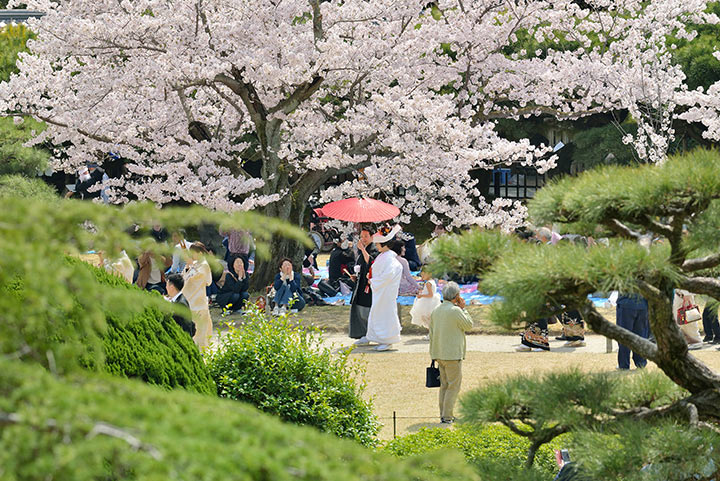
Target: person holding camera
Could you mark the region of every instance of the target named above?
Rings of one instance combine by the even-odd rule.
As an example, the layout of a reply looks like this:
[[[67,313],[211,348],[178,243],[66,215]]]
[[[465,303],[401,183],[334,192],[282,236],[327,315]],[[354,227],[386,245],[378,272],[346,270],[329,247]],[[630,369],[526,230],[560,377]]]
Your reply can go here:
[[[431,358],[438,363],[440,374],[440,380],[439,403],[441,422],[448,424],[454,422],[454,406],[459,393],[462,379],[461,365],[466,353],[466,345],[465,332],[472,328],[473,324],[471,317],[465,309],[465,302],[460,293],[460,286],[454,282],[448,282],[442,290],[443,303],[432,311],[429,330],[430,345],[429,350]]]

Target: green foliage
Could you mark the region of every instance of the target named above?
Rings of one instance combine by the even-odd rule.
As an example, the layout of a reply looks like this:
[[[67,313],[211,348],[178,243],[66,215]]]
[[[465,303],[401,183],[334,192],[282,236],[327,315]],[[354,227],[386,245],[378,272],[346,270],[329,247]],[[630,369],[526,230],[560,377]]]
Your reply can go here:
[[[0,175],[7,174],[21,174],[27,176],[33,176],[46,168],[50,154],[46,149],[34,147],[24,147],[23,144],[45,129],[45,125],[29,117],[24,117],[21,125],[15,125],[13,117],[0,117]],[[0,82],[7,81],[12,73],[17,72],[16,64],[19,53],[27,51],[26,44],[28,39],[34,36],[23,24],[13,25],[9,24],[0,28]]]
[[[689,428],[686,424],[680,424],[667,421],[656,425],[635,421],[622,423],[611,430],[587,431],[575,437],[576,443],[573,453],[578,461],[581,471],[590,479],[609,479],[627,481],[681,481],[698,479],[703,480],[717,479],[718,467],[720,463],[720,453],[717,448],[720,443],[720,435],[711,430]]]
[[[628,222],[645,220],[647,215],[654,216],[668,215],[668,209],[679,203],[700,206],[714,199],[720,191],[720,152],[713,150],[699,150],[674,156],[661,166],[649,165],[630,167],[605,167],[585,173],[577,178],[565,178],[551,183],[539,191],[529,206],[530,218],[539,225],[555,222],[585,222],[595,224],[601,223],[611,216]]]
[[[528,438],[527,446],[532,442],[547,443],[554,439],[552,446],[572,449],[572,457],[581,464],[584,474],[592,474],[588,479],[628,479],[619,474],[635,471],[652,459],[653,448],[635,446],[629,450],[628,445],[642,445],[642,438],[655,439],[660,446],[665,423],[656,424],[635,420],[629,423],[631,409],[663,406],[683,398],[688,394],[662,373],[644,371],[633,376],[620,376],[609,373],[584,373],[574,369],[565,372],[551,373],[541,376],[521,375],[471,391],[461,399],[461,408],[464,421],[479,424],[499,421],[523,432]],[[707,441],[709,435],[696,429],[675,426],[690,439],[694,435]],[[668,460],[678,453],[677,446],[665,452]],[[667,461],[656,460],[657,472],[668,473],[659,467]],[[693,463],[701,462],[704,454],[693,459]],[[570,432],[574,435],[563,435],[560,441],[556,436]],[[687,479],[654,477],[649,479]],[[702,444],[695,441],[689,445]]]
[[[622,140],[623,134],[616,125],[610,124],[604,126],[592,128],[578,132],[572,140],[576,147],[573,157],[573,164],[585,170],[601,165],[610,164],[627,165],[633,163],[635,159],[632,146],[624,144]],[[635,135],[637,128],[637,124],[623,124],[623,130],[627,133]],[[613,156],[613,160],[606,160],[609,154]]]
[[[91,250],[102,251],[111,259],[124,247],[132,257],[147,248],[162,251],[163,247],[150,238],[131,239],[124,230],[135,222],[146,226],[158,221],[169,229],[209,222],[240,229],[251,228],[258,241],[258,255],[268,252],[266,243],[274,234],[303,239],[303,233],[278,221],[247,213],[226,214],[197,207],[156,209],[153,205],[140,203],[118,208],[87,202],[58,199],[52,203],[30,198],[21,199],[10,197],[0,199],[0,253],[0,312],[4,313],[0,327],[0,353],[39,363],[60,373],[78,368],[81,357],[87,363],[89,358],[101,363],[102,337],[106,330],[106,312],[112,312],[118,324],[126,323],[153,306],[164,313],[173,309],[162,299],[134,289],[121,289],[100,283],[92,272],[83,265],[69,263],[64,260],[65,254],[78,254]],[[57,321],[76,318],[76,324]],[[18,281],[22,282],[22,289],[17,289]]]
[[[431,269],[435,275],[450,272],[454,272],[462,274],[477,274],[486,271],[498,257],[513,247],[517,242],[509,236],[496,231],[489,231],[471,230],[458,235],[440,237],[433,244],[433,261]]]
[[[541,245],[527,244],[500,258],[485,275],[481,284],[482,291],[488,294],[502,296],[504,301],[491,305],[491,318],[498,323],[507,326],[520,319],[527,321],[553,314],[559,305],[576,306],[589,294],[597,291],[608,292],[615,290],[630,293],[637,292],[637,281],[638,277],[676,279],[678,275],[677,269],[668,261],[669,249],[664,245],[654,246],[648,250],[634,242],[611,240],[609,247],[597,245],[588,248],[579,245],[559,244],[551,248]]]
[[[285,421],[313,426],[341,437],[354,439],[365,445],[373,445],[379,426],[372,412],[372,404],[361,397],[364,385],[357,382],[362,372],[348,363],[349,352],[337,355],[323,346],[320,332],[293,325],[286,317],[267,318],[258,310],[251,310],[244,325],[238,330],[229,325],[229,332],[221,338],[219,349],[208,354],[208,367],[222,397],[249,402],[266,412],[278,415]]]
[[[554,449],[564,448],[563,440],[558,439],[542,447],[539,451],[535,467],[529,470],[523,468],[530,441],[511,432],[507,427],[495,424],[478,426],[460,425],[457,429],[423,428],[416,433],[405,435],[388,442],[382,449],[398,457],[423,456],[429,460],[429,454],[439,451],[432,459],[441,460],[445,453],[439,450],[454,450],[461,451],[467,460],[477,468],[481,478],[494,481],[504,479],[526,479],[530,480],[551,479],[557,468],[554,458]],[[513,477],[497,477],[497,473],[502,473]]]
[[[28,39],[35,37],[24,24],[11,25],[13,24],[6,24],[0,28],[0,82],[9,80],[11,74],[17,72],[16,64],[19,53],[27,51],[26,43]]]
[[[51,202],[59,200],[53,188],[38,178],[32,179],[27,178],[20,175],[4,175],[0,177],[0,198],[14,197],[23,198],[29,198]]]
[[[140,379],[147,383],[169,388],[181,387],[191,391],[209,394],[216,394],[216,387],[192,338],[179,327],[170,314],[163,312],[156,307],[149,307],[124,324],[110,311],[106,313],[107,330],[102,337],[102,346],[105,362],[97,363],[90,357],[87,367],[123,377]],[[127,291],[142,291],[137,287],[101,269],[85,264],[99,283]],[[83,262],[75,259],[69,259],[69,263],[84,264]],[[142,293],[149,297],[158,294]],[[76,323],[80,321],[75,319],[68,322]]]
[[[695,25],[690,29],[698,31],[698,35],[691,41],[680,39],[673,39],[669,41],[677,47],[673,52],[673,58],[681,67],[687,78],[686,83],[691,90],[700,87],[706,89],[716,82],[720,81],[720,62],[712,55],[717,46],[717,40],[720,35],[720,26],[711,24],[702,26]],[[720,16],[720,2],[711,2],[707,10]]]
[[[126,480],[191,480],[216,481],[236,480],[319,481],[356,480],[471,481],[479,478],[459,455],[449,455],[432,463],[436,471],[429,471],[430,462],[421,459],[397,460],[386,454],[374,452],[350,441],[340,440],[312,429],[286,424],[245,404],[175,390],[168,392],[141,383],[100,375],[83,374],[64,378],[53,376],[38,367],[0,359],[0,447],[0,479],[11,481],[50,479],[57,481]]]
[[[29,117],[25,117],[22,124],[15,125],[12,117],[0,117],[0,175],[9,174],[20,174],[31,177],[46,169],[50,154],[46,149],[35,147],[24,147],[23,144],[45,129],[45,125]]]

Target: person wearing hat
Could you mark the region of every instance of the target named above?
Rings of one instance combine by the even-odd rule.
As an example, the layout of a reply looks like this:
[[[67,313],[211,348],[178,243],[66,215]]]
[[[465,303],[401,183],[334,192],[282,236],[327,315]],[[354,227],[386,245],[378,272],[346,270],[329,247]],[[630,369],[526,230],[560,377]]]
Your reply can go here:
[[[358,252],[353,270],[355,274],[352,279],[355,283],[355,287],[351,299],[351,307],[349,325],[349,337],[357,340],[355,345],[367,345],[368,343],[366,336],[370,309],[372,304],[372,294],[369,279],[369,275],[370,267],[374,261],[378,254],[372,242],[372,236],[370,227],[364,226],[360,228],[360,237],[357,243],[357,250]]]
[[[390,350],[392,344],[399,342],[401,328],[397,310],[397,298],[403,270],[402,265],[398,262],[395,252],[391,250],[396,241],[395,236],[400,230],[399,225],[391,229],[384,229],[374,235],[373,240],[379,253],[371,267],[370,274],[370,283],[372,290],[372,303],[369,314],[367,331],[364,344],[377,343],[375,350],[380,351]]]

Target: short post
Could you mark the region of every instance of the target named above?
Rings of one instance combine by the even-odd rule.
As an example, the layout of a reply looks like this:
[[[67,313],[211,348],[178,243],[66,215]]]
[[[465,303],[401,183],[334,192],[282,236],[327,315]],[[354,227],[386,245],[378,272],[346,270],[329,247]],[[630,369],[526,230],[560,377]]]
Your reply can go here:
[[[394,440],[396,438],[397,424],[397,420],[396,411],[393,411],[393,436]]]
[[[611,338],[607,337],[606,340],[606,353],[611,353],[613,350],[613,346],[612,342],[613,342]]]

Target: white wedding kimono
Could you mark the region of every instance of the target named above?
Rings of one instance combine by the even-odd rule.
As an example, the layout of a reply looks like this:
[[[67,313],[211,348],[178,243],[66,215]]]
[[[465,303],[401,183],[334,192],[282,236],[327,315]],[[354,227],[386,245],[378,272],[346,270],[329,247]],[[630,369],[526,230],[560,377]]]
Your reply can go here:
[[[391,344],[400,342],[400,334],[401,328],[398,316],[397,305],[397,299],[403,268],[393,251],[385,251],[378,256],[372,265],[372,276],[370,280],[372,292],[372,304],[369,315],[367,333],[366,337],[369,341],[381,344]]]

